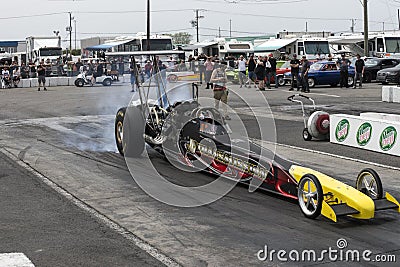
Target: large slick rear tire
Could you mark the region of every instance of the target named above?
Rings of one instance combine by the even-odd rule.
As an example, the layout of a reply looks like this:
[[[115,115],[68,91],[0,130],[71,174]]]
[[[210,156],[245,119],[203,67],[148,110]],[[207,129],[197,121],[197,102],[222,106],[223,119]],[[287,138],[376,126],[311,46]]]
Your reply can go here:
[[[145,146],[144,134],[145,130],[145,121],[141,110],[137,107],[128,107],[126,110],[123,126],[123,133],[125,133],[122,140],[123,142],[124,156],[127,157],[134,157],[132,158],[140,157],[144,150]]]
[[[115,122],[115,137],[117,148],[119,152],[122,156],[124,155],[123,148],[123,141],[122,143],[123,137],[123,124],[126,111],[126,107],[124,107],[119,109],[116,115]]]

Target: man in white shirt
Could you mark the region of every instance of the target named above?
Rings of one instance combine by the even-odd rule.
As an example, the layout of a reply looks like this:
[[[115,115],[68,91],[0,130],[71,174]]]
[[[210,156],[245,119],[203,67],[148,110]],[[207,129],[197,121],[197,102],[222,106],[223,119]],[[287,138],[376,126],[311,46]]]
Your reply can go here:
[[[243,55],[241,55],[238,60],[237,63],[238,66],[240,87],[241,89],[243,84],[244,84],[246,88],[247,86],[245,81],[244,83],[244,79],[247,77],[246,72],[246,60],[245,60]]]

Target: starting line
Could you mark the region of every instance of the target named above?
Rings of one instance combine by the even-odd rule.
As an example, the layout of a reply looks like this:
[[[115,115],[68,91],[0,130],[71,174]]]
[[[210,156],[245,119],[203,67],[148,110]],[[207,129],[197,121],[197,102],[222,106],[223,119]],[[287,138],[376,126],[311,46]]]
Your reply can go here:
[[[3,267],[35,267],[35,266],[29,259],[25,254],[21,253],[3,253],[1,254],[0,255],[0,266]]]

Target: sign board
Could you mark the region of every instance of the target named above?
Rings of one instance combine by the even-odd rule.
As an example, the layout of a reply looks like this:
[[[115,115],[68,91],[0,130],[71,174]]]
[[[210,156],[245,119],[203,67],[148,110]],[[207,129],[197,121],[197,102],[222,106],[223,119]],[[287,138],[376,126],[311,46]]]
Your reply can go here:
[[[378,113],[364,113],[359,116],[348,115],[344,114],[330,115],[330,142],[333,143],[355,147],[397,156],[400,156],[400,142],[399,138],[400,128],[400,115]]]

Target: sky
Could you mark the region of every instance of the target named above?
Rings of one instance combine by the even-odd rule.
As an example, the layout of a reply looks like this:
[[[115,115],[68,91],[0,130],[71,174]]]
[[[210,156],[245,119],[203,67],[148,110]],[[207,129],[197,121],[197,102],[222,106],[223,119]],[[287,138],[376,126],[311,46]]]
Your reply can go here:
[[[304,31],[307,23],[308,31],[350,32],[351,19],[355,19],[355,31],[359,32],[363,31],[363,13],[362,0],[151,0],[151,29],[153,33],[171,33],[183,31],[191,33],[195,37],[195,30],[189,22],[195,18],[195,9],[200,9],[201,18],[199,23],[200,29],[200,40],[212,39],[218,35],[220,27],[222,36],[229,36],[230,22],[232,27],[232,36],[243,36],[269,34],[275,34],[280,31]],[[104,36],[133,35],[138,32],[146,32],[146,0],[19,0],[7,1],[3,0],[0,18],[0,40],[23,40],[28,36],[49,36],[54,35],[53,31],[59,31],[65,43],[69,38],[65,28],[69,23],[69,11],[76,21],[77,40],[95,36]],[[369,0],[369,25],[371,31],[393,30],[398,27],[397,11],[400,7],[400,0]]]

